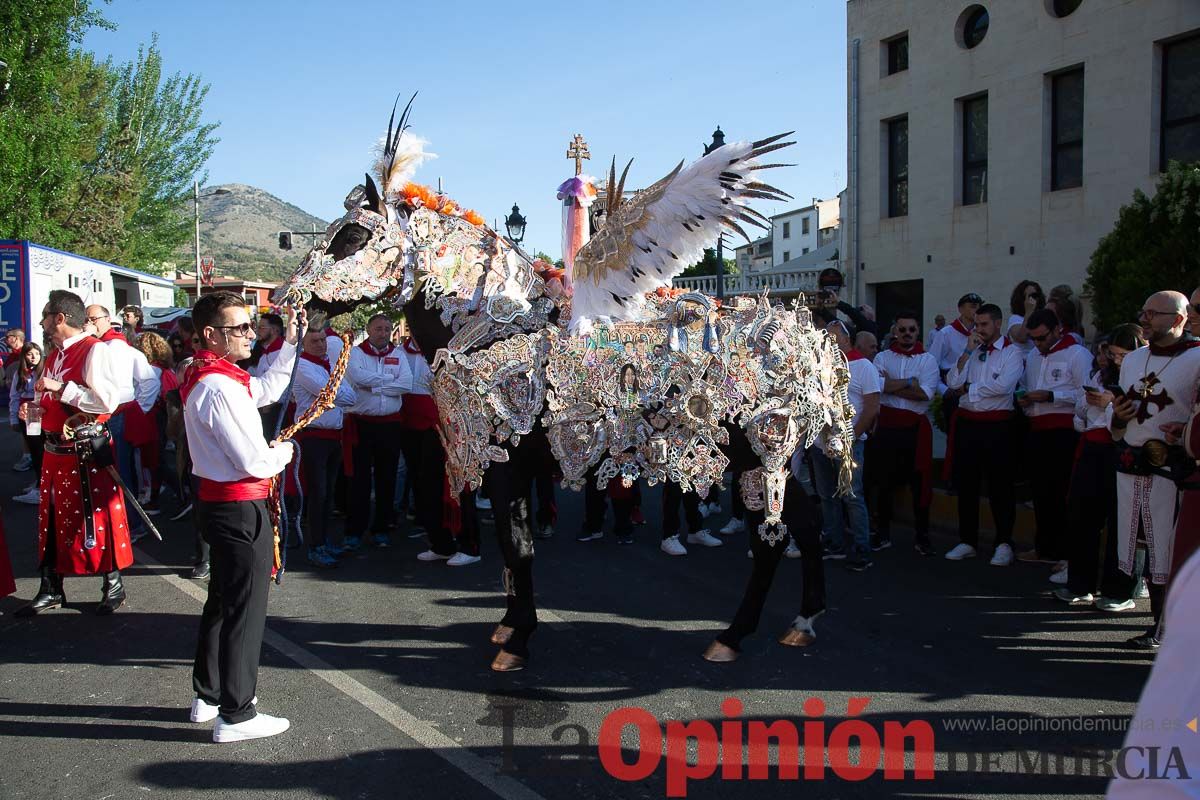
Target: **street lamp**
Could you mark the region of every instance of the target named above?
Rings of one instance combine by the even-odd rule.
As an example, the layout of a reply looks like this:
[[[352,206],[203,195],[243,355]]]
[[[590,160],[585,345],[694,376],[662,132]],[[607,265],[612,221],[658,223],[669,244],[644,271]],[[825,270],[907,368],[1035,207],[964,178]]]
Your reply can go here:
[[[719,301],[724,298],[723,233],[719,232],[716,250],[716,297]],[[712,142],[704,147],[704,156],[706,156],[725,145],[725,135],[718,125],[712,136]]]
[[[509,237],[515,245],[520,245],[524,238],[527,219],[521,215],[518,205],[514,203],[511,214],[505,219],[505,226]]]
[[[199,200],[201,196],[199,192],[198,181],[194,181],[194,250],[196,285],[196,301],[200,300],[202,289],[200,259],[199,220]],[[228,190],[219,188],[205,194],[204,197],[208,197],[232,193]]]

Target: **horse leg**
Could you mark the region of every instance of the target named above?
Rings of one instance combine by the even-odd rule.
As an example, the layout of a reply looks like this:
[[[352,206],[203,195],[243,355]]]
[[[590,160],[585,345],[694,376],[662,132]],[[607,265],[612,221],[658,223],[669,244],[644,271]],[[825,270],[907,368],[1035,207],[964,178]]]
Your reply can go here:
[[[518,467],[511,462],[493,463],[484,474],[484,486],[492,503],[495,532],[505,562],[504,583],[506,598],[506,613],[493,637],[498,640],[503,632],[507,637],[502,643],[500,652],[492,663],[492,669],[503,672],[521,669],[529,657],[528,640],[538,625],[533,593],[533,542],[530,524],[528,481],[519,481],[517,477]]]

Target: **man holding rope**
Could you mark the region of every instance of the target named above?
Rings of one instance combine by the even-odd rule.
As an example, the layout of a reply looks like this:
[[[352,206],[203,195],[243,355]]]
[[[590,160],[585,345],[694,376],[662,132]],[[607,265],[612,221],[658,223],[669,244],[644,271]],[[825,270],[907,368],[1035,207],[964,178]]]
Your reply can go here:
[[[290,314],[285,341],[269,369],[254,378],[234,363],[248,357],[255,335],[242,296],[223,290],[202,296],[193,309],[193,321],[202,345],[185,374],[181,390],[188,445],[199,486],[198,521],[202,536],[211,548],[211,575],[208,598],[201,619],[192,680],[196,695],[191,708],[192,722],[214,721],[213,741],[233,742],[276,735],[289,729],[288,719],[255,713],[255,693],[273,559],[273,530],[268,502],[270,478],[279,474],[293,459],[294,447],[288,442],[266,442],[257,408],[279,401],[288,388],[295,361],[298,326],[306,325],[306,311]]]

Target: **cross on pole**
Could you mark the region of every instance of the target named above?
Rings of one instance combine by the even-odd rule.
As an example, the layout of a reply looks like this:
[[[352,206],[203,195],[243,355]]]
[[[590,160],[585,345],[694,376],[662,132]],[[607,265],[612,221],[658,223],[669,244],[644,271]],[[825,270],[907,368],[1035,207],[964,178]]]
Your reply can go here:
[[[573,139],[569,144],[566,157],[575,161],[575,176],[582,174],[582,160],[586,159],[590,160],[590,153],[586,142],[581,134],[576,134]]]

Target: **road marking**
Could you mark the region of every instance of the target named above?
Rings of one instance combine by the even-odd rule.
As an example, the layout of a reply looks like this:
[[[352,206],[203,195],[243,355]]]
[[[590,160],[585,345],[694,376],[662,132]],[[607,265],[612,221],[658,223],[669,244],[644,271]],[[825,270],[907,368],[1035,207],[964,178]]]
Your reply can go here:
[[[546,800],[542,796],[513,778],[498,773],[495,767],[473,753],[464,746],[317,656],[268,627],[264,636],[265,643],[375,714],[409,738],[427,748],[474,780],[505,800]],[[170,571],[157,575],[189,596],[203,604],[207,598],[207,591],[197,584]],[[161,568],[166,566],[138,548],[137,553],[140,564]],[[567,624],[560,617],[557,622]]]

